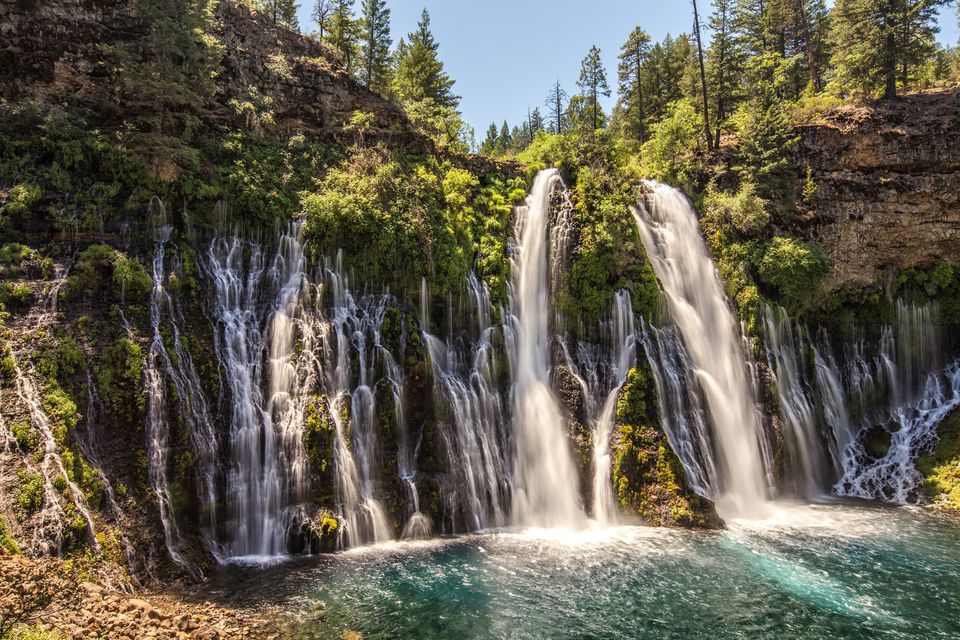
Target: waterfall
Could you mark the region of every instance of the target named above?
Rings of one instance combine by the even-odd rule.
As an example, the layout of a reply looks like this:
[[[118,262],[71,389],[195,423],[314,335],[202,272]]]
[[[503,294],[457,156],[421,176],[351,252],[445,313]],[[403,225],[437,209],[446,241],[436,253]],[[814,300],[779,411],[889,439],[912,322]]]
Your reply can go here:
[[[511,291],[511,308],[515,337],[513,404],[516,424],[516,453],[513,519],[516,524],[541,527],[576,526],[584,515],[577,489],[577,478],[568,443],[565,421],[549,384],[550,350],[548,283],[549,274],[548,235],[551,196],[555,188],[563,188],[558,170],[547,170],[538,174],[525,206],[517,209],[516,253],[513,263],[513,285]]]
[[[714,458],[710,453],[714,447],[714,438],[703,407],[703,402],[694,365],[676,327],[672,325],[659,328],[648,325],[644,322],[641,334],[641,343],[654,380],[661,425],[672,449],[684,467],[687,482],[696,493],[706,497],[716,496],[719,480]]]
[[[179,565],[186,566],[186,561],[180,550],[181,539],[173,506],[168,474],[169,460],[169,427],[167,415],[165,380],[161,367],[172,370],[160,328],[162,307],[171,303],[164,288],[165,274],[165,252],[172,230],[168,225],[163,224],[156,229],[155,248],[153,259],[153,286],[151,296],[151,313],[152,339],[144,371],[144,387],[147,398],[146,428],[148,464],[148,478],[157,499],[168,554]]]
[[[761,512],[767,497],[765,493],[765,472],[759,439],[761,435],[757,399],[753,390],[735,317],[724,294],[720,280],[701,237],[695,211],[679,191],[661,184],[646,182],[647,196],[633,212],[639,233],[655,272],[665,292],[671,317],[678,326],[694,366],[696,378],[705,395],[708,412],[715,431],[714,445],[718,459],[710,462],[719,470],[714,488],[718,509],[724,517],[753,516]],[[705,450],[701,455],[712,456],[712,450]]]
[[[808,340],[802,327],[796,326],[783,309],[767,306],[764,310],[765,341],[768,358],[775,375],[781,416],[785,424],[785,436],[790,441],[784,444],[784,449],[798,459],[791,462],[796,469],[791,469],[795,492],[806,497],[816,497],[823,494],[829,479],[830,471],[821,420],[815,405],[815,400],[806,384],[805,375],[808,369],[806,360]]]
[[[270,556],[285,553],[296,510],[306,482],[306,455],[303,448],[304,411],[311,398],[309,391],[315,385],[319,365],[313,352],[317,339],[304,309],[310,300],[300,226],[296,223],[277,233],[276,250],[271,261],[261,244],[233,236],[215,238],[208,247],[206,266],[215,289],[213,315],[217,323],[216,350],[228,392],[229,414],[229,460],[226,486],[230,536],[226,549],[230,557]],[[297,339],[303,355],[297,357]]]
[[[342,544],[354,546],[391,540],[392,535],[379,493],[379,474],[380,450],[374,391],[378,358],[392,360],[388,350],[381,345],[380,332],[389,296],[367,296],[357,303],[349,289],[342,265],[342,256],[338,255],[335,262],[326,266],[323,286],[330,291],[332,302],[328,320],[324,325],[325,389],[327,397],[331,399],[331,414],[336,427],[336,438],[334,452],[340,513],[345,523]],[[351,367],[351,355],[356,357],[355,367]],[[357,383],[353,385],[354,369]]]
[[[617,509],[612,484],[612,464],[610,450],[610,439],[616,418],[617,403],[620,390],[625,383],[630,370],[635,365],[637,336],[630,294],[626,291],[618,291],[615,295],[610,328],[610,352],[608,359],[612,381],[598,415],[592,420],[593,444],[593,480],[592,493],[594,518],[602,527],[616,522]]]
[[[506,525],[507,503],[511,494],[507,469],[509,457],[507,452],[506,415],[502,398],[494,383],[493,375],[497,367],[493,338],[497,328],[491,325],[491,303],[486,288],[471,273],[467,283],[471,302],[475,309],[476,338],[467,352],[451,337],[446,343],[424,329],[423,336],[428,348],[432,369],[438,425],[447,455],[447,474],[443,485],[445,506],[451,530],[456,532],[459,521],[465,529],[473,531]],[[424,299],[422,309],[428,308]]]

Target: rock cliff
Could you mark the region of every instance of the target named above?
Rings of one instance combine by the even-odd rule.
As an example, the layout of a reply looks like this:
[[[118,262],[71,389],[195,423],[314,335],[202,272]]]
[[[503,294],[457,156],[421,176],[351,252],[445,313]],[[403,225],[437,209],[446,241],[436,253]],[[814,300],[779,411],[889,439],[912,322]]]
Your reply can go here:
[[[804,174],[809,166],[818,190],[805,206],[811,233],[830,258],[832,269],[825,285],[830,292],[846,287],[865,288],[882,283],[882,274],[889,269],[926,268],[941,260],[954,263],[960,258],[960,93],[949,91],[913,95],[894,101],[881,101],[870,105],[841,108],[816,122],[799,128],[799,165]]]

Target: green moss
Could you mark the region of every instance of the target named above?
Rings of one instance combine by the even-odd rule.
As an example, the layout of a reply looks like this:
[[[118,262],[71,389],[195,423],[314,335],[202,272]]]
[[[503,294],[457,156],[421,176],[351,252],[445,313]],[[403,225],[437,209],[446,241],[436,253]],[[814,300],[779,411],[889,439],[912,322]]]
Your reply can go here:
[[[10,188],[4,201],[0,201],[0,215],[7,215],[12,216],[25,214],[40,199],[41,193],[41,189],[37,184],[19,183]]]
[[[11,426],[11,431],[13,436],[16,441],[19,448],[25,452],[30,452],[35,451],[39,443],[39,435],[32,428],[28,421],[18,421]]]
[[[939,440],[933,453],[917,460],[916,467],[924,477],[924,489],[927,496],[938,501],[940,505],[960,511],[960,411],[955,411],[941,423],[938,429]]]
[[[33,514],[40,510],[43,505],[44,495],[44,480],[39,474],[35,474],[27,470],[21,470],[18,474],[18,486],[15,492],[15,501],[21,512],[28,516]]]
[[[620,505],[629,513],[634,513],[654,525],[708,528],[719,526],[719,520],[711,504],[701,498],[687,487],[682,464],[670,449],[665,435],[656,425],[657,421],[653,382],[648,369],[644,367],[631,370],[618,400],[617,409],[618,430],[613,455],[613,486]]]
[[[0,516],[0,555],[16,555],[20,553],[19,548],[16,542],[9,532],[7,525],[2,516]]]

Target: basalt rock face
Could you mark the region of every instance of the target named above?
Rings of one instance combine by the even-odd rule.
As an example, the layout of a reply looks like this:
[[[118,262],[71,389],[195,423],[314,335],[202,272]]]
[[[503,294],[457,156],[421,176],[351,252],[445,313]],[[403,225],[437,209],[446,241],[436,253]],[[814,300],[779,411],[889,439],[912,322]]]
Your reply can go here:
[[[338,134],[356,111],[374,114],[375,121],[367,137],[419,153],[435,153],[436,149],[430,140],[414,131],[402,109],[362,86],[348,74],[337,52],[326,46],[289,30],[272,26],[267,19],[243,4],[225,1],[217,5],[217,35],[226,49],[222,63],[224,72],[218,82],[217,115],[231,118],[231,111],[224,106],[232,99],[242,97],[253,88],[273,101],[271,107],[278,126],[290,133],[302,133],[319,137]]]
[[[356,111],[373,114],[374,121],[366,135],[367,141],[378,141],[416,153],[436,153],[431,140],[416,132],[400,107],[363,87],[347,73],[337,53],[329,47],[284,28],[278,28],[244,4],[228,0],[217,3],[214,34],[222,47],[216,94],[206,106],[201,118],[208,124],[244,125],[229,102],[249,100],[251,92],[268,101],[278,129],[288,134],[300,133],[315,138],[339,138],[345,124]],[[118,115],[110,90],[112,73],[104,51],[134,41],[150,28],[138,13],[138,3],[119,0],[0,0],[0,95],[6,98],[29,98],[76,109],[93,121]]]
[[[889,269],[926,268],[941,260],[955,264],[960,258],[960,92],[950,91],[913,95],[894,101],[882,101],[866,106],[841,108],[817,123],[799,128],[798,165],[804,174],[809,166],[818,191],[805,206],[812,235],[831,260],[832,270],[825,285],[830,292],[843,288],[868,288],[881,282],[883,272]]]

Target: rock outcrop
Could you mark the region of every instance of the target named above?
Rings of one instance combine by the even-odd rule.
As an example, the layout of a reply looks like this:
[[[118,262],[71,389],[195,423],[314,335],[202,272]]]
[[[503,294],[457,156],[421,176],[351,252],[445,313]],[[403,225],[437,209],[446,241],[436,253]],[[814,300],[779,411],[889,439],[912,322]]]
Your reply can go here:
[[[808,166],[816,185],[816,194],[804,205],[812,225],[811,234],[830,258],[832,270],[825,284],[829,292],[846,287],[867,288],[879,284],[886,269],[928,268],[940,260],[955,263],[960,259],[960,94],[952,90],[911,95],[894,101],[881,101],[865,106],[844,107],[799,130],[798,166],[804,174]]]

